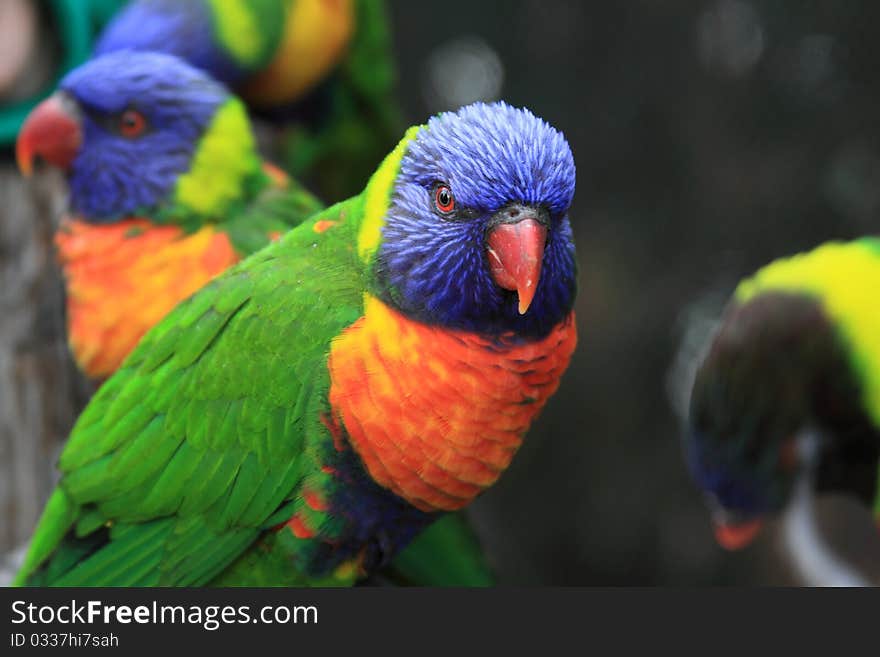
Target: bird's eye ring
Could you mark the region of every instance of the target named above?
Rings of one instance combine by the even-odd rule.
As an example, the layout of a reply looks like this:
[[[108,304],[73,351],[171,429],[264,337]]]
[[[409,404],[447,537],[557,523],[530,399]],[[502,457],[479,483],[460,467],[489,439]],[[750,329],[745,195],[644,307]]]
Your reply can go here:
[[[455,199],[449,186],[442,184],[440,184],[435,187],[434,194],[434,202],[437,209],[444,214],[450,214],[455,208]]]
[[[124,137],[133,138],[140,136],[144,131],[146,127],[146,119],[141,113],[133,109],[127,109],[120,115],[119,126],[120,132]]]

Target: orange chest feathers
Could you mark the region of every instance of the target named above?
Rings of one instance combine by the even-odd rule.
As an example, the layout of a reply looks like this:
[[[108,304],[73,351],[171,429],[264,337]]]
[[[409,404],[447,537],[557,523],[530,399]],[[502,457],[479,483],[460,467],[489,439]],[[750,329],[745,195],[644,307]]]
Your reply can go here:
[[[238,257],[225,234],[208,225],[189,235],[177,226],[157,226],[144,219],[131,218],[111,225],[94,225],[73,219],[65,219],[55,239],[67,287],[68,339],[75,358],[81,369],[91,378],[105,378],[115,371],[144,334],[180,302],[237,261]]]
[[[345,428],[350,442],[375,481],[423,511],[448,511],[462,508],[484,489],[493,484],[510,463],[528,427],[557,388],[576,345],[576,331],[573,313],[556,327],[549,336],[537,342],[515,345],[499,345],[474,335],[426,326],[409,320],[375,298],[367,296],[364,315],[332,343],[329,363],[331,408]]]

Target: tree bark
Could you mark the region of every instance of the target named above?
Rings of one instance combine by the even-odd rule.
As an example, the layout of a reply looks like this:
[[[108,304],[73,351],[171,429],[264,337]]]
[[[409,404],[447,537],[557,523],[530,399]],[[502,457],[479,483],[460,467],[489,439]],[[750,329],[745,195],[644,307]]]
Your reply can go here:
[[[16,548],[29,537],[56,478],[55,465],[59,451],[73,423],[92,391],[92,387],[77,371],[66,346],[63,288],[60,271],[55,261],[52,236],[65,199],[63,183],[59,176],[44,175],[32,182],[22,178],[9,160],[0,162],[0,511],[0,554]]]

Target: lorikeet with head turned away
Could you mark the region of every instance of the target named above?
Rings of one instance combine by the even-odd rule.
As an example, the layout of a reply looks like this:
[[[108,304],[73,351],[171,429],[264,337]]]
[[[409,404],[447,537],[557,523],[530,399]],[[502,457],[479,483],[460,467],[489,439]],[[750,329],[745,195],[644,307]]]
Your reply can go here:
[[[144,335],[176,305],[228,267],[322,208],[316,198],[257,157],[248,120],[240,102],[206,75],[173,56],[145,53],[116,53],[93,60],[66,77],[59,92],[34,111],[22,131],[17,145],[20,167],[29,173],[37,157],[66,170],[69,182],[71,215],[63,219],[56,238],[67,289],[69,341],[78,365],[93,379],[111,375]],[[408,583],[480,585],[493,581],[477,542],[463,520],[450,516],[408,549],[406,562],[387,575]],[[432,568],[413,570],[424,561]],[[455,555],[449,552],[448,545],[459,546]]]
[[[789,504],[799,483],[810,484],[816,492],[832,491],[851,495],[880,512],[880,488],[878,484],[880,441],[880,306],[876,301],[880,283],[880,239],[868,238],[849,243],[829,243],[810,252],[771,263],[739,285],[695,377],[689,412],[686,452],[693,477],[710,499],[719,543],[733,550],[751,542],[767,516],[778,513]]]
[[[222,274],[173,311],[145,337],[121,368],[103,385],[79,419],[60,459],[61,477],[34,534],[18,583],[32,585],[347,585],[384,564],[434,520],[464,507],[497,480],[513,458],[528,428],[557,387],[575,348],[575,253],[568,213],[576,184],[573,156],[562,134],[526,110],[498,103],[472,105],[411,128],[374,174],[361,194],[327,209]]]
[[[120,50],[155,51],[179,56],[232,88],[247,103],[252,112],[286,126],[282,152],[288,170],[330,198],[338,199],[356,193],[381,159],[394,144],[400,128],[399,110],[393,96],[394,77],[386,12],[382,0],[134,0],[106,27],[95,48],[96,56]]]

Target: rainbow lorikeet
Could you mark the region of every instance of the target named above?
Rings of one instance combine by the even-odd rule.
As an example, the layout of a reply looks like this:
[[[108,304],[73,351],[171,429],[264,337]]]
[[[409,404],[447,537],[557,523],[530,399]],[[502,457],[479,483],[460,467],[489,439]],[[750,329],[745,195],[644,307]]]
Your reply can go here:
[[[880,311],[876,299],[880,283],[880,239],[868,238],[848,243],[828,243],[811,252],[773,262],[740,283],[696,374],[690,403],[686,452],[693,477],[707,495],[716,523],[716,536],[722,545],[734,550],[750,543],[766,517],[787,507],[798,484],[810,483],[816,492],[833,491],[852,495],[872,507],[880,518],[880,487],[878,483],[880,442]]]
[[[25,123],[16,148],[21,170],[30,172],[36,158],[65,169],[70,189],[70,215],[64,218],[55,238],[66,282],[69,341],[77,363],[87,375],[101,380],[114,372],[144,334],[180,302],[231,265],[323,207],[312,195],[257,157],[248,120],[240,101],[208,76],[175,57],[152,53],[114,53],[93,60],[66,76],[58,93],[38,107]],[[481,585],[493,581],[474,537],[462,519],[449,515],[409,548],[388,576],[407,583]]]
[[[102,386],[78,420],[60,460],[61,477],[34,534],[18,583],[33,585],[269,585],[348,584],[388,562],[411,539],[444,514],[461,509],[498,479],[513,457],[531,423],[558,386],[575,347],[575,253],[568,212],[576,184],[573,156],[562,134],[526,110],[480,102],[410,129],[371,177],[363,192],[310,218],[277,241],[229,269],[175,309],[145,337],[121,368]]]
[[[286,125],[279,154],[290,172],[320,191],[325,198],[342,198],[355,193],[395,142],[400,128],[399,112],[393,96],[394,74],[387,17],[383,1],[379,0],[133,0],[107,27],[95,46],[95,55],[128,49],[176,54],[232,88],[248,105],[252,112]]]
[[[89,376],[100,380],[115,371],[145,332],[178,303],[235,262],[323,207],[310,193],[259,157],[244,105],[223,86],[171,55],[117,53],[92,60],[64,77],[57,93],[42,103],[27,117],[16,144],[19,167],[28,176],[37,158],[62,169],[68,174],[70,211],[57,232],[56,243],[66,281],[69,341],[78,365]]]

